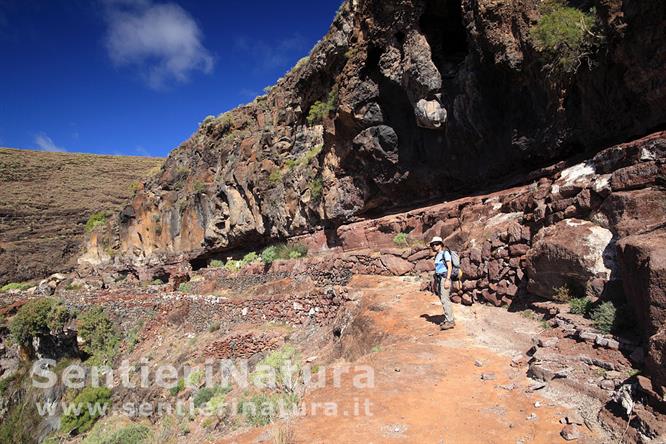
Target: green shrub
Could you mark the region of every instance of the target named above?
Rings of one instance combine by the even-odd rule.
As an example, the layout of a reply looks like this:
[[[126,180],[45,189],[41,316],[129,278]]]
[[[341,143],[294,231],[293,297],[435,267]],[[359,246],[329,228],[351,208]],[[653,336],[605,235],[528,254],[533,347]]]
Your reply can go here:
[[[14,379],[15,379],[16,375],[15,374],[0,380],[0,397],[4,396],[5,392],[6,392]]]
[[[32,284],[25,282],[27,283],[9,283],[5,285],[0,288],[0,293],[9,292],[7,291],[16,290],[22,291],[31,287],[33,285]]]
[[[310,163],[316,158],[317,158],[322,151],[324,146],[323,144],[319,144],[311,148],[303,154],[302,158],[298,160],[303,164],[306,165]]]
[[[30,344],[33,337],[42,334],[47,334],[52,330],[62,330],[65,324],[71,317],[65,306],[60,302],[50,298],[40,298],[29,301],[20,308],[17,313],[12,319],[9,326],[11,337],[15,343],[26,346]]]
[[[616,322],[617,310],[615,306],[610,302],[605,302],[591,310],[590,317],[593,321],[596,328],[602,332],[609,333],[613,328]]]
[[[35,442],[35,435],[34,430],[35,424],[39,424],[43,419],[40,415],[35,402],[31,399],[23,399],[19,398],[17,405],[11,406],[0,421],[0,443],[28,443]]]
[[[269,246],[262,251],[261,256],[262,261],[266,264],[270,265],[274,260],[278,259],[277,252],[277,248],[274,246]]]
[[[233,113],[231,112],[226,112],[218,116],[218,119],[219,125],[223,132],[230,130],[232,126],[233,120]]]
[[[234,272],[242,268],[243,264],[241,260],[236,260],[230,259],[225,263],[224,268],[229,271]]]
[[[323,192],[323,183],[322,178],[318,177],[309,181],[308,186],[310,190],[313,201],[317,202],[321,199]]]
[[[113,324],[101,307],[93,307],[85,311],[79,315],[77,320],[78,334],[84,341],[80,349],[91,356],[91,362],[97,364],[107,364],[111,362],[117,353],[121,339]]]
[[[573,298],[572,291],[568,285],[565,284],[560,287],[553,289],[553,293],[552,298],[555,301],[563,303],[568,302]]]
[[[396,235],[393,239],[393,241],[395,245],[403,247],[408,245],[409,239],[409,235],[406,233],[402,232],[397,234]]]
[[[297,377],[301,370],[300,363],[300,358],[296,349],[291,344],[286,344],[281,348],[270,353],[257,364],[257,369],[253,372],[251,380],[257,382],[266,382],[270,380],[269,375],[274,374],[276,378],[277,389],[287,392],[293,392],[296,382]],[[286,376],[283,370],[288,363],[290,363],[291,374]],[[273,371],[268,371],[269,367]]]
[[[307,121],[309,125],[317,124],[322,122],[324,118],[328,116],[337,109],[338,93],[337,88],[333,88],[329,93],[326,102],[317,101],[311,106],[307,117]]]
[[[286,244],[282,243],[280,244],[273,245],[264,249],[261,254],[261,258],[264,263],[269,265],[274,261],[278,259],[296,259],[304,257],[307,255],[308,249],[305,245],[296,243],[294,244]]]
[[[221,260],[215,259],[210,261],[209,267],[214,268],[220,268],[224,266],[224,262]]]
[[[287,159],[285,162],[285,166],[287,166],[288,170],[291,171],[298,165],[298,161],[293,159]]]
[[[143,326],[143,320],[129,330],[127,334],[126,340],[128,347],[129,352],[133,351],[136,346],[140,341],[139,334]]]
[[[296,253],[296,258],[301,258],[307,256],[308,251],[308,247],[302,244],[295,243],[297,244],[292,244],[288,246],[289,253],[289,257],[292,258],[293,254]]]
[[[193,186],[193,190],[197,193],[201,194],[201,193],[205,192],[206,188],[205,184],[199,181],[197,181]]]
[[[570,313],[574,314],[578,314],[586,316],[590,313],[592,307],[592,303],[586,296],[581,298],[572,298],[569,302],[570,309]]]
[[[269,181],[272,183],[277,183],[281,181],[282,179],[282,174],[280,170],[278,169],[276,169],[272,171],[269,176]]]
[[[182,284],[179,284],[178,290],[179,292],[188,293],[190,290],[191,292],[191,285],[188,283],[181,283]]]
[[[184,378],[179,378],[176,385],[170,388],[170,395],[175,396],[179,393],[185,388],[185,382]]]
[[[144,425],[140,424],[131,424],[116,430],[110,430],[99,427],[101,422],[94,426],[90,433],[82,442],[82,444],[142,444],[148,442],[152,436],[150,429]]]
[[[98,418],[102,416],[104,409],[108,409],[110,402],[112,393],[110,389],[106,387],[85,387],[74,399],[72,402],[75,406],[81,406],[78,412],[73,409],[62,417],[60,431],[70,434],[81,434],[91,429]]]
[[[88,219],[85,225],[85,231],[88,233],[92,231],[97,227],[102,226],[106,224],[108,219],[108,213],[105,211],[101,211],[92,214]]]
[[[536,25],[531,28],[530,35],[535,47],[541,54],[550,73],[569,74],[574,74],[583,63],[589,63],[592,55],[603,39],[600,35],[595,34],[596,15],[594,11],[585,12],[573,7],[566,6],[561,0],[545,0],[540,7],[541,17]]]
[[[354,58],[359,52],[358,48],[354,47],[349,47],[345,53],[345,58],[348,60]]]
[[[251,397],[245,397],[240,400],[238,404],[238,413],[243,415],[248,423],[254,427],[261,427],[269,424],[278,418],[281,406],[289,410],[298,404],[298,398],[293,394],[275,394],[271,395],[260,393],[262,394],[256,394]]]
[[[203,376],[204,378],[204,374],[203,370],[195,369],[188,374],[186,378],[186,385],[189,387],[198,387],[201,383]]]
[[[243,257],[242,262],[245,264],[249,264],[254,262],[258,260],[260,258],[259,257],[256,252],[251,252],[249,253],[248,253]]]
[[[198,408],[212,400],[216,397],[223,397],[231,391],[231,387],[227,386],[217,386],[215,387],[204,387],[197,391],[197,392],[193,399],[194,407]],[[217,399],[215,403],[219,406],[219,399]],[[214,409],[217,407],[213,405],[212,408]]]

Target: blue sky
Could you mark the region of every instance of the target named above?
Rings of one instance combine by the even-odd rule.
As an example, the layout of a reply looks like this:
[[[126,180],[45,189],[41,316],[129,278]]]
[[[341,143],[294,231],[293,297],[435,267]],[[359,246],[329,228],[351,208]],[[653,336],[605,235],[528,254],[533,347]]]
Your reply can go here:
[[[220,113],[251,100],[279,78],[325,34],[342,0],[293,1],[95,0],[0,0],[0,146],[22,148],[112,154],[165,156],[192,134],[206,115]]]

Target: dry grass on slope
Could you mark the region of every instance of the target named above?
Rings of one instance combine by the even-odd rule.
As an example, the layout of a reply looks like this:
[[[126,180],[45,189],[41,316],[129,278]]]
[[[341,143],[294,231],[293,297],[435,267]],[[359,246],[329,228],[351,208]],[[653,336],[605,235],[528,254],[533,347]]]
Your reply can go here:
[[[0,283],[24,281],[69,268],[73,265],[82,241],[86,220],[94,213],[100,211],[116,211],[129,201],[137,184],[145,178],[157,172],[164,159],[158,158],[107,156],[73,153],[58,153],[0,148]]]

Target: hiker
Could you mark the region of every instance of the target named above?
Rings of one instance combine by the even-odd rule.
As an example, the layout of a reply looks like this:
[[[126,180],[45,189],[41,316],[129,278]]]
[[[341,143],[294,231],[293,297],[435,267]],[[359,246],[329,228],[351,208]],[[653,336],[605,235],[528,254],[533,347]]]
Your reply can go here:
[[[435,255],[435,292],[440,298],[444,311],[444,320],[440,325],[440,330],[447,330],[454,327],[455,323],[450,295],[452,285],[452,275],[453,269],[451,252],[445,247],[441,237],[435,235],[429,244]]]

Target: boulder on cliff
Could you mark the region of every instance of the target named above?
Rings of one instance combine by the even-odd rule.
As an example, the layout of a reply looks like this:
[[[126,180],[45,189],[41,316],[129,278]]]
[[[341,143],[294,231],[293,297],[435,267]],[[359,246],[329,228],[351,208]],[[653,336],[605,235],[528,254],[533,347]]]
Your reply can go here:
[[[615,266],[613,235],[610,230],[599,226],[591,222],[577,219],[566,219],[554,225],[542,229],[534,236],[532,248],[527,252],[527,263],[528,291],[544,298],[552,298],[556,289],[567,285],[575,294],[584,295],[588,290],[593,280],[598,278],[609,280],[612,276]]]

